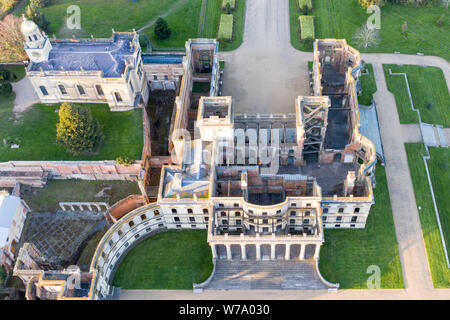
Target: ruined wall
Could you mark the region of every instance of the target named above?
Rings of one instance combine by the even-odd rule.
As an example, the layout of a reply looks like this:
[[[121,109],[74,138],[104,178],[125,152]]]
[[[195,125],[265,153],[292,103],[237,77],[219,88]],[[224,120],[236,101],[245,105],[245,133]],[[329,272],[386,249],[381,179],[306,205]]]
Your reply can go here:
[[[0,177],[0,187],[13,187],[17,181],[25,185],[38,186],[44,186],[48,179],[72,179],[95,180],[137,180],[141,169],[141,164],[137,163],[127,166],[118,164],[114,161],[78,161],[74,162],[68,161],[12,161],[8,162],[0,163],[0,171],[2,174]],[[37,173],[32,175],[29,173]]]

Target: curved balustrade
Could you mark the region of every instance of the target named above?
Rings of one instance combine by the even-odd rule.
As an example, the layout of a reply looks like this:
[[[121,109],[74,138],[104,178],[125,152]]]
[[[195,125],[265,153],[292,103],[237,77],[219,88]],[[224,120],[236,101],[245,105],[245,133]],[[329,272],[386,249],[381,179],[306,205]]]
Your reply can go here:
[[[109,294],[111,277],[121,259],[136,243],[141,241],[149,235],[165,230],[166,226],[163,218],[159,213],[159,206],[153,203],[148,205],[141,207],[127,214],[110,228],[103,237],[98,245],[91,263],[90,269],[94,276],[91,286],[93,289],[93,299],[101,299]]]

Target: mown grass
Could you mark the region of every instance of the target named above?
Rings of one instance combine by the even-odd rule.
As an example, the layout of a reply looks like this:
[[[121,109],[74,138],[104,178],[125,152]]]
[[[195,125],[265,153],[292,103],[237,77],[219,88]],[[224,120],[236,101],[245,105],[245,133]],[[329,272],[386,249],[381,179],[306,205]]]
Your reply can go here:
[[[137,245],[131,250],[120,264],[117,271],[114,276],[113,285],[125,289],[192,289],[192,284],[205,281],[211,273],[213,268],[212,261],[211,250],[207,242],[205,230],[184,230],[181,232],[174,230],[170,230],[152,236]]]
[[[243,41],[244,26],[245,20],[245,14],[246,4],[245,0],[238,0],[236,3],[236,9],[230,12],[234,17],[233,37],[231,41],[219,41],[219,47],[220,51],[229,51],[237,49],[241,45]],[[220,16],[225,12],[221,10],[221,0],[208,0],[207,4],[205,26],[203,34],[204,38],[218,38],[218,33],[220,20]]]
[[[140,190],[137,183],[133,181],[116,181],[110,180],[106,181],[94,180],[88,180],[71,179],[67,180],[50,180],[44,188],[34,188],[22,192],[22,197],[34,212],[53,212],[60,209],[59,202],[85,202],[96,201],[105,202],[112,205],[130,195],[137,194],[141,194]],[[104,189],[105,197],[94,197]]]
[[[442,125],[445,127],[450,127],[450,96],[444,75],[441,69],[436,67],[425,67],[413,65],[383,65],[384,72],[388,88],[395,96],[396,103],[401,124],[418,123],[417,113],[412,111],[407,91],[406,82],[403,76],[395,75],[389,75],[389,68],[394,73],[406,73],[408,80],[414,105],[420,111],[421,117],[423,122]]]
[[[117,31],[130,31],[134,28],[138,29],[143,26],[149,21],[157,17],[173,5],[178,0],[142,0],[135,2],[128,0],[52,0],[49,6],[42,9],[50,22],[50,27],[49,34],[55,33],[57,37],[70,37],[74,34],[79,37],[90,37],[91,33],[95,37],[110,37],[113,28]],[[67,8],[72,5],[80,6],[81,20],[81,30],[70,30],[66,28]]]
[[[439,231],[430,189],[428,184],[425,166],[422,157],[426,154],[424,145],[419,143],[406,143],[405,145],[417,206],[420,207],[419,213],[425,245],[434,288],[450,288],[450,270],[446,264],[443,247]],[[448,187],[450,183],[450,149],[446,148],[429,148],[431,159],[427,161],[432,182],[441,223],[447,248],[450,248],[450,199],[448,196]]]
[[[26,73],[25,68],[24,66],[2,66],[1,68],[0,66],[0,70],[8,70],[11,72],[10,77],[11,78],[7,81],[3,80],[0,80],[0,84],[6,82],[17,82],[21,80],[25,77]]]
[[[361,75],[359,78],[361,84],[362,92],[361,96],[358,97],[358,100],[359,104],[366,105],[370,105],[373,99],[373,95],[377,90],[376,82],[374,77],[373,68],[371,64],[365,64],[363,68],[369,72],[369,74],[367,75]]]
[[[18,116],[13,113],[12,108],[15,95],[14,93],[9,97],[0,97],[0,135],[2,139],[0,145],[0,161],[21,160],[114,160],[120,156],[136,160],[140,160],[143,146],[142,110],[138,109],[122,112],[111,112],[107,104],[81,104],[90,110],[94,118],[98,119],[103,128],[104,140],[100,146],[98,151],[94,153],[75,156],[56,142],[56,125],[59,120],[57,111],[59,104],[50,105],[36,104]],[[10,142],[17,144],[21,147],[17,149],[10,149]],[[4,138],[8,143],[3,143]]]
[[[230,4],[230,8],[233,9],[235,9],[236,5],[236,0],[222,0],[222,4],[221,7],[222,9],[226,9],[228,3]]]
[[[166,48],[182,48],[184,51],[184,46],[186,41],[191,38],[198,38],[199,26],[202,22],[201,14],[202,4],[202,0],[188,0],[180,5],[177,9],[165,18],[171,30],[171,34],[168,39],[162,40],[157,39],[154,34],[154,26],[143,31],[150,37],[150,39],[153,47]]]
[[[361,50],[361,52],[385,52],[392,53],[396,51],[413,54],[421,52],[427,55],[433,55],[440,56],[448,60],[450,56],[450,43],[448,39],[450,28],[449,11],[438,4],[424,7],[405,6],[387,3],[381,10],[381,26],[380,33],[381,41],[378,47]],[[358,5],[358,0],[314,0],[314,8],[312,14],[315,18],[316,38],[346,38],[349,44],[356,47],[353,37],[357,29],[365,23],[370,15]],[[290,0],[291,44],[299,50],[310,51],[298,40],[297,23],[297,18],[299,14],[296,0]],[[408,23],[408,30],[405,37],[401,32],[404,21]],[[440,27],[435,23],[443,13],[444,17],[444,24]]]
[[[228,41],[232,40],[233,34],[233,15],[229,14],[222,14],[220,18],[218,37],[219,40],[224,40]]]
[[[310,9],[312,8],[312,0],[298,0],[298,5],[301,10],[302,10],[305,5],[308,9]]]
[[[328,281],[340,283],[340,289],[367,289],[367,280],[370,275],[367,271],[368,266],[377,265],[381,271],[381,288],[404,288],[401,266],[392,212],[384,167],[377,165],[376,172],[377,184],[374,193],[375,202],[369,214],[365,229],[359,230],[349,230],[325,229],[325,242],[321,249],[319,267],[322,274]]]
[[[87,243],[83,249],[77,262],[76,265],[79,266],[82,271],[88,272],[96,249],[100,241],[108,229],[107,227],[104,228],[96,232]]]
[[[303,40],[310,38],[314,39],[315,38],[314,27],[314,17],[312,16],[299,16],[299,18],[301,38]]]

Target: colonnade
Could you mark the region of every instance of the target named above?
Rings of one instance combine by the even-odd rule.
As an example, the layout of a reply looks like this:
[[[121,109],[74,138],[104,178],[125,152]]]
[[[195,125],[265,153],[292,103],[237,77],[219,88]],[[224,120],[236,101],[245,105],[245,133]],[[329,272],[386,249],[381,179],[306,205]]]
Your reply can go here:
[[[233,260],[231,246],[234,245],[240,246],[241,256],[241,260],[247,260],[247,245],[255,245],[256,249],[256,260],[262,260],[262,254],[261,245],[270,245],[270,260],[276,260],[276,245],[285,245],[284,260],[291,260],[291,245],[300,245],[300,252],[298,256],[298,260],[305,260],[306,245],[315,245],[313,257],[316,259],[319,257],[320,248],[321,244],[313,243],[215,243],[211,244],[212,254],[214,259],[220,258],[217,251],[217,245],[224,245],[226,249],[226,260]]]

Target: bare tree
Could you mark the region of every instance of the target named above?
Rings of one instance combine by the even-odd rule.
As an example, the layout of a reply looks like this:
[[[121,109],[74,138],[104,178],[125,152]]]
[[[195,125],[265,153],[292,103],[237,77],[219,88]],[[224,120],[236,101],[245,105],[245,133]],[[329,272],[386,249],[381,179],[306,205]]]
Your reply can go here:
[[[445,8],[448,9],[450,1],[450,0],[442,0],[442,4],[443,3]]]
[[[22,19],[11,14],[8,14],[4,19],[0,21],[0,61],[5,62],[22,61],[27,59],[27,55],[23,48],[24,39],[20,29],[21,27]]]
[[[365,49],[375,47],[379,45],[380,39],[379,30],[377,29],[369,29],[365,23],[363,26],[358,29],[355,33],[353,37],[354,42],[356,43],[357,47]]]

